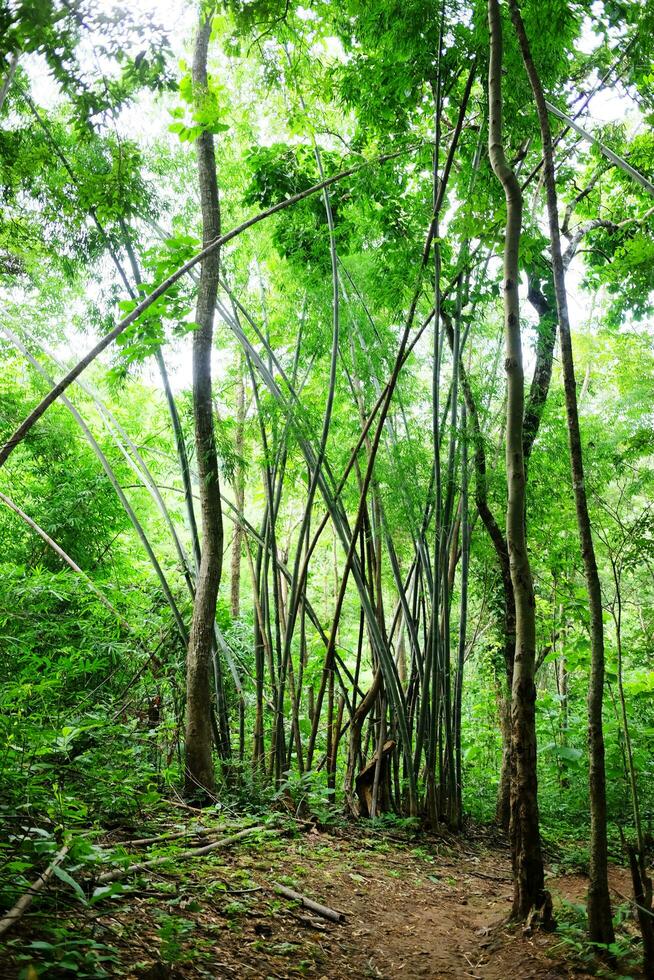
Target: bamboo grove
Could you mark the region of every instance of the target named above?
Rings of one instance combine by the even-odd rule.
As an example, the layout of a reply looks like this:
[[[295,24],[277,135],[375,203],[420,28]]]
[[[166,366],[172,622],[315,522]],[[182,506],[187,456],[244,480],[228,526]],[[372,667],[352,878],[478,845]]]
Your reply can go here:
[[[597,442],[628,415],[608,398],[586,432],[592,358],[574,332],[580,304],[618,346],[621,326],[644,322],[640,407],[651,382],[653,106],[650,3],[491,0],[466,4],[386,1],[294,6],[272,0],[184,8],[190,30],[179,67],[155,19],[110,17],[88,3],[9,4],[2,13],[2,291],[8,299],[0,319],[4,356],[24,388],[2,402],[2,527],[42,543],[41,560],[74,575],[128,651],[111,719],[126,718],[137,692],[157,690],[149,709],[175,720],[169,734],[187,799],[209,803],[247,779],[290,799],[296,786],[323,786],[331,803],[355,818],[415,818],[428,828],[462,831],[470,804],[466,781],[476,734],[471,691],[485,688],[500,751],[491,777],[498,821],[512,842],[514,917],[552,924],[539,825],[537,703],[556,684],[559,784],[565,791],[567,763],[587,786],[589,859],[588,930],[591,941],[608,946],[614,939],[607,873],[610,829],[604,724],[615,707],[634,829],[634,873],[652,915],[642,811],[624,691],[620,575],[642,575],[627,631],[652,671],[651,407],[639,410],[630,463],[609,465]],[[107,568],[44,522],[30,486],[41,434],[65,416],[122,516],[111,518],[135,557]],[[573,653],[584,642],[587,653],[577,687],[582,749],[575,755],[567,740]],[[636,121],[593,128],[592,108],[616,91]],[[154,635],[125,597],[148,581]],[[58,98],[42,107],[29,66],[39,58]],[[143,393],[160,404],[156,436],[145,406],[128,409]],[[88,68],[88,39],[104,38],[99,67]],[[652,728],[651,707],[637,710],[638,724]],[[157,132],[140,138],[139,112]],[[616,490],[628,470],[633,489]]]

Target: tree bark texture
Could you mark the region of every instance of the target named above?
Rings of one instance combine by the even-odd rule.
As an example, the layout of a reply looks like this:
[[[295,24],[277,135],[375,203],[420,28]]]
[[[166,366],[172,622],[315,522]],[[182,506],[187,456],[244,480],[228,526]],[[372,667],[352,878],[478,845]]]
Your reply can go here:
[[[202,260],[196,310],[196,326],[193,336],[193,403],[198,477],[202,524],[202,547],[187,659],[186,756],[185,786],[189,796],[214,792],[215,780],[212,754],[211,695],[211,667],[212,641],[218,590],[222,570],[223,528],[218,467],[213,419],[211,365],[214,309],[217,296],[220,263],[219,250],[214,250]],[[213,135],[203,131],[196,143],[204,248],[220,236],[220,215]],[[196,100],[201,102],[207,90],[207,56],[212,16],[206,16],[201,21],[195,45],[192,74]]]

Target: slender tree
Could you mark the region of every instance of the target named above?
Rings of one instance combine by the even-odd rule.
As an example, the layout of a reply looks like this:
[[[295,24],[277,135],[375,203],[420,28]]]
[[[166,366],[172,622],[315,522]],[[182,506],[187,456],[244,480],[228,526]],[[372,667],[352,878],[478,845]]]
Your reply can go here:
[[[504,190],[507,208],[504,251],[503,289],[505,321],[505,366],[507,379],[506,434],[506,463],[508,488],[506,534],[516,614],[516,640],[512,684],[511,719],[511,800],[510,833],[514,877],[513,916],[524,920],[534,908],[541,909],[545,923],[551,918],[551,900],[544,886],[544,871],[540,840],[537,789],[535,707],[535,599],[526,539],[525,476],[523,441],[524,385],[519,298],[519,248],[522,220],[522,193],[515,173],[507,161],[502,140],[502,22],[498,0],[488,0],[490,47],[488,86],[489,112],[489,156],[493,170]]]
[[[574,491],[577,524],[584,566],[590,614],[591,658],[588,698],[589,770],[591,822],[588,903],[588,927],[590,941],[609,945],[614,939],[608,881],[608,857],[605,758],[602,715],[605,663],[602,594],[589,515],[585,479],[564,265],[561,243],[551,128],[541,80],[532,56],[529,40],[516,0],[509,0],[511,15],[534,96],[540,126],[544,164],[544,181],[546,192],[554,283],[558,316],[572,480]]]
[[[237,458],[233,486],[236,507],[241,513],[244,509],[245,493],[245,480],[243,455],[244,447],[245,410],[244,357],[240,353],[237,363],[236,398],[236,421],[235,450]],[[230,604],[232,618],[238,619],[240,614],[241,553],[244,536],[244,531],[238,521],[234,526],[231,549]]]
[[[211,364],[214,312],[218,290],[220,265],[219,249],[213,249],[202,261],[198,290],[193,345],[193,406],[202,526],[201,556],[187,657],[186,752],[185,784],[188,796],[211,793],[215,787],[212,745],[211,657],[217,597],[222,568],[223,546],[223,522],[213,416]],[[220,237],[221,223],[213,134],[204,130],[197,139],[198,174],[203,231],[203,245],[205,249]],[[212,16],[203,12],[195,44],[192,72],[195,99],[199,108],[207,97],[207,60]]]

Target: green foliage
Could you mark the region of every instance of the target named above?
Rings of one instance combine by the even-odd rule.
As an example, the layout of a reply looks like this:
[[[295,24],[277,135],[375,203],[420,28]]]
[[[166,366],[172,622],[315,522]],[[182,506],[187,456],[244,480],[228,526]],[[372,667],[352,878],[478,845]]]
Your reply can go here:
[[[564,901],[557,918],[557,933],[561,937],[560,942],[553,947],[552,952],[554,954],[563,950],[579,963],[580,967],[590,969],[595,967],[599,950],[595,944],[589,942],[586,937],[587,926],[585,905]],[[609,946],[607,951],[614,959],[621,980],[625,980],[633,971],[638,969],[637,962],[627,937],[622,937]],[[620,925],[624,917],[624,906],[617,911],[616,926]]]
[[[130,11],[120,7],[109,13],[90,2],[78,3],[73,7],[55,0],[30,0],[3,6],[0,16],[0,54],[6,59],[15,53],[38,54],[44,58],[50,74],[68,98],[73,109],[77,134],[83,138],[101,118],[133,100],[144,87],[159,92],[171,85],[171,78],[167,64],[169,49],[167,39],[151,15],[133,16]],[[111,77],[98,79],[79,56],[79,45],[85,31],[97,33],[103,40],[97,53],[103,55],[115,70]]]
[[[334,803],[334,790],[329,788],[326,784],[326,779],[319,773],[310,771],[302,774],[290,771],[277,789],[273,799],[280,802],[297,816],[312,816],[322,825],[330,825],[339,818],[339,812]]]
[[[182,918],[162,913],[159,918],[159,933],[161,958],[166,963],[183,963],[190,955],[184,952],[180,942],[194,929],[194,924]]]
[[[14,52],[21,57],[4,103],[0,150],[0,281],[2,318],[53,376],[73,360],[201,249],[195,149],[199,137],[215,137],[222,229],[230,228],[343,170],[363,164],[352,176],[251,228],[222,249],[213,377],[214,429],[226,518],[217,652],[233,754],[217,763],[216,814],[246,814],[276,825],[278,811],[327,826],[341,821],[352,718],[380,665],[370,628],[377,623],[401,682],[412,734],[420,717],[436,555],[432,370],[435,344],[440,345],[440,475],[452,497],[452,587],[442,628],[443,678],[455,682],[461,594],[462,376],[452,416],[453,365],[444,331],[434,335],[434,252],[423,258],[438,188],[471,70],[470,98],[442,204],[437,241],[442,311],[462,326],[464,371],[477,414],[467,433],[472,534],[460,743],[465,816],[493,821],[503,750],[498,719],[506,685],[502,583],[495,552],[475,508],[483,496],[502,530],[506,506],[501,278],[505,200],[487,159],[487,4],[344,0],[295,8],[276,0],[226,4],[213,21],[208,90],[196,92],[187,63],[176,64],[153,19],[92,4],[40,0],[0,10],[1,79]],[[49,409],[0,472],[1,487],[89,576],[76,575],[9,507],[0,504],[0,819],[4,827],[0,888],[4,905],[41,870],[65,839],[72,849],[52,884],[58,901],[71,910],[119,899],[126,885],[86,888],[103,860],[97,837],[138,827],[182,781],[185,678],[184,632],[190,624],[195,578],[189,529],[178,451],[154,358],[165,357],[196,495],[190,356],[197,289],[196,275],[179,279],[121,336],[115,352],[84,375],[95,395],[72,387],[67,392],[90,427],[141,523],[183,622],[180,630],[149,556],[91,448],[63,403]],[[607,665],[605,723],[610,856],[620,859],[619,828],[633,835],[626,735],[618,696],[622,684],[644,824],[651,834],[654,661],[652,420],[654,255],[650,197],[593,145],[577,144],[554,125],[563,234],[579,249],[568,276],[586,481],[604,600]],[[588,869],[587,693],[590,667],[589,617],[570,477],[563,384],[557,355],[529,465],[527,522],[537,610],[537,708],[539,803],[545,852],[558,871]],[[599,81],[608,94],[628,88],[626,117],[594,132],[648,178],[654,174],[650,4],[522,0],[521,8],[547,98],[571,113]],[[504,140],[525,194],[520,266],[526,390],[555,324],[536,112],[504,2]],[[99,942],[87,946],[55,929],[16,954],[53,975],[114,975],[115,951]],[[0,438],[7,439],[49,387],[3,339],[0,375]],[[361,593],[349,575],[339,623],[332,623],[372,445],[377,454],[356,549],[376,623],[361,618]],[[297,574],[308,544],[299,538],[311,480],[307,445],[323,464],[308,527],[310,541],[333,497],[339,498],[311,553],[292,639],[285,643]],[[422,833],[421,817],[407,817],[407,764],[400,746],[391,771],[392,806],[374,828]],[[192,923],[174,906],[156,923],[162,960],[172,968],[187,961]],[[382,706],[388,739],[402,740],[386,682],[363,729],[356,772],[374,758]],[[360,436],[394,370],[400,336],[411,315],[410,354],[400,372],[383,431]],[[562,914],[563,945],[586,967],[595,953],[582,940],[585,910],[570,906]],[[240,613],[231,613],[230,515],[242,521]],[[419,626],[411,638],[399,594],[420,556],[420,573],[404,597]],[[35,57],[57,89],[47,107],[39,106]],[[96,392],[139,449],[161,496],[101,405]],[[553,308],[542,317],[523,295],[528,278]],[[220,907],[236,931],[249,905],[237,898]],[[324,652],[333,628],[337,656],[331,694]],[[222,882],[212,881],[207,894],[227,898]],[[418,789],[424,795],[427,774],[418,758]],[[328,690],[318,715],[317,696],[324,679]],[[102,71],[89,70],[89,43]],[[327,755],[340,735],[333,772]],[[229,505],[244,493],[241,518]],[[593,100],[582,125],[593,130]],[[315,728],[311,771],[305,756]],[[321,443],[327,404],[332,419]]]
[[[203,132],[217,135],[229,131],[230,126],[223,121],[225,98],[225,90],[214,78],[210,79],[206,90],[199,94],[194,92],[192,78],[186,65],[182,63],[179,67],[184,73],[179,83],[179,94],[185,105],[169,111],[175,121],[168,126],[170,131],[177,134],[181,142],[194,142]]]
[[[115,948],[87,937],[76,939],[64,928],[49,930],[53,941],[35,940],[31,942],[16,956],[17,962],[27,964],[20,973],[21,980],[28,980],[33,974],[35,963],[55,979],[74,976],[88,980],[99,980],[112,976],[119,962]]]

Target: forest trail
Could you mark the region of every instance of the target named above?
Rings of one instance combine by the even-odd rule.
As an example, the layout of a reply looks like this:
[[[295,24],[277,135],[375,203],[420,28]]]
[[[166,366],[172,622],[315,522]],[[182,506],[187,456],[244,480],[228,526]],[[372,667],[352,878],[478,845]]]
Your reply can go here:
[[[62,891],[57,921],[69,935],[84,936],[106,946],[115,958],[109,975],[144,980],[184,980],[194,978],[282,978],[309,977],[324,980],[347,978],[478,978],[482,980],[523,980],[589,976],[560,932],[529,934],[506,926],[512,891],[508,848],[501,839],[479,830],[465,839],[350,828],[312,829],[243,838],[230,848],[181,862],[167,844],[172,863],[148,872],[118,896],[87,910],[71,904]],[[280,882],[345,915],[344,923],[330,923],[274,894],[271,885]],[[582,902],[587,882],[578,874],[549,879],[556,910],[563,901]],[[629,892],[625,874],[614,868],[618,900]],[[0,977],[18,976],[7,961],[0,963]],[[20,930],[24,942],[33,939],[25,919]],[[151,856],[138,853],[133,861]]]

